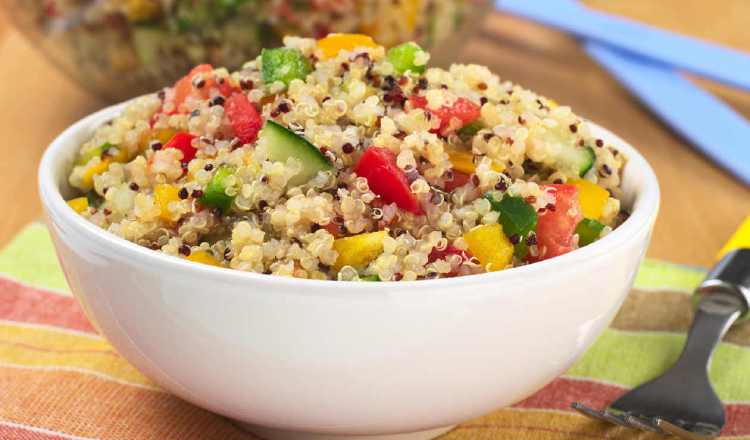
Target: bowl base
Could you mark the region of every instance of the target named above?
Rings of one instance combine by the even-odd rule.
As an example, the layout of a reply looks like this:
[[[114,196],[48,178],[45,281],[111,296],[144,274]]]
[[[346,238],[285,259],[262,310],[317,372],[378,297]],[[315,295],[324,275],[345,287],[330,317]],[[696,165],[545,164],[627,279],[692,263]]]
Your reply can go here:
[[[455,425],[408,433],[381,435],[357,435],[335,434],[323,434],[303,432],[289,431],[248,424],[237,421],[235,423],[243,429],[253,434],[257,435],[260,440],[431,440],[453,429]]]

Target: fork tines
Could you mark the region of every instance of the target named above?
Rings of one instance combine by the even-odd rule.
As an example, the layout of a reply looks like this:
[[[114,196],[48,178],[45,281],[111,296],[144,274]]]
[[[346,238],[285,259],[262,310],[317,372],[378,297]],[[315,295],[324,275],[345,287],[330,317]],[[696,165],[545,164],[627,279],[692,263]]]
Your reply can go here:
[[[679,424],[672,423],[660,417],[647,417],[626,412],[610,409],[596,410],[578,402],[574,402],[571,406],[573,409],[586,416],[595,420],[608,422],[617,425],[635,429],[667,435],[673,435],[688,440],[703,440],[717,436],[720,430],[719,428],[712,425],[704,424],[693,427],[692,432],[685,429]]]

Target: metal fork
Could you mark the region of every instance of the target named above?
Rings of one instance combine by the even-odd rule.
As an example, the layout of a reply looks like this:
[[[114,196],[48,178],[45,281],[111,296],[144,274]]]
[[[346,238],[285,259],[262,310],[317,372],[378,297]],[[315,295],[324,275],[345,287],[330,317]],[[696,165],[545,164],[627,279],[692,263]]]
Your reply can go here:
[[[694,294],[696,311],[683,351],[674,365],[664,374],[630,391],[602,410],[595,410],[577,402],[572,404],[572,408],[589,417],[619,425],[667,435],[671,434],[689,440],[702,440],[717,437],[725,423],[725,412],[722,404],[712,387],[708,375],[708,369],[713,351],[733,323],[749,316],[750,300],[750,249],[739,249],[728,254],[711,270]]]

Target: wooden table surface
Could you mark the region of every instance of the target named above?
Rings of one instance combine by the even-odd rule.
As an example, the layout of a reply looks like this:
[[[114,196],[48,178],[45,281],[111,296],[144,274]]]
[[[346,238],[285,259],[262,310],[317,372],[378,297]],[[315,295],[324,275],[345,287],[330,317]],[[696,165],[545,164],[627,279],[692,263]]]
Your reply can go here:
[[[581,51],[572,38],[539,26],[496,13],[486,19],[477,35],[470,39],[458,60],[486,64],[503,78],[511,80],[571,106],[580,114],[608,127],[639,148],[656,170],[662,189],[661,209],[649,252],[650,256],[687,264],[710,265],[716,252],[750,210],[750,189],[709,162],[655,118]],[[0,78],[0,133],[4,134],[0,148],[0,192],[3,196],[0,223],[0,245],[5,244],[24,224],[42,217],[36,186],[36,167],[45,146],[67,125],[106,104],[82,90],[48,63],[0,14]],[[591,6],[750,52],[750,33],[745,31],[750,15],[750,0],[723,0],[720,8],[704,0],[587,0]],[[718,94],[746,117],[750,119],[750,95],[698,79],[699,84]]]

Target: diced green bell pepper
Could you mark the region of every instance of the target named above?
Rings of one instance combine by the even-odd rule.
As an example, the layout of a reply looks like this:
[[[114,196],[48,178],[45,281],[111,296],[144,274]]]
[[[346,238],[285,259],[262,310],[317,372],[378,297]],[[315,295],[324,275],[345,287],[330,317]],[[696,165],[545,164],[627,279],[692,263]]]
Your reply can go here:
[[[387,52],[387,57],[389,61],[394,67],[395,71],[400,75],[408,71],[418,74],[423,73],[426,69],[426,64],[417,65],[416,60],[417,56],[425,52],[420,46],[413,42],[407,42],[391,48]]]
[[[298,49],[281,47],[283,48],[263,49],[261,53],[262,67],[262,75],[263,81],[267,84],[271,84],[277,81],[280,81],[287,85],[294,79],[300,79],[304,80],[307,75],[312,69],[310,62]]]
[[[360,281],[373,282],[377,282],[381,281],[379,275],[363,275],[359,277]]]
[[[500,213],[499,221],[503,228],[503,231],[509,238],[515,235],[519,241],[514,245],[515,249],[514,253],[517,257],[521,258],[525,257],[528,250],[524,239],[532,232],[536,230],[538,217],[534,208],[521,197],[506,195],[500,201],[496,201],[490,193],[484,196],[490,202],[492,209]]]
[[[92,158],[96,157],[100,157],[110,148],[115,146],[107,141],[99,146],[91,149],[80,155],[77,161],[76,160],[76,165],[84,165],[88,163]]]
[[[101,205],[104,201],[105,200],[94,191],[93,190],[86,193],[86,197],[88,202],[88,205],[91,207],[97,208],[101,206]]]
[[[478,121],[474,121],[460,128],[457,132],[460,138],[465,139],[471,138],[479,132],[483,128],[484,128],[482,123]]]
[[[205,188],[202,195],[198,201],[205,206],[219,208],[223,212],[227,212],[230,208],[234,197],[226,194],[228,186],[226,181],[228,177],[234,175],[235,169],[229,166],[220,166],[217,170],[211,180]]]
[[[599,238],[604,227],[604,225],[596,220],[585,218],[579,222],[576,228],[575,232],[579,237],[579,247],[585,246],[595,241]]]

